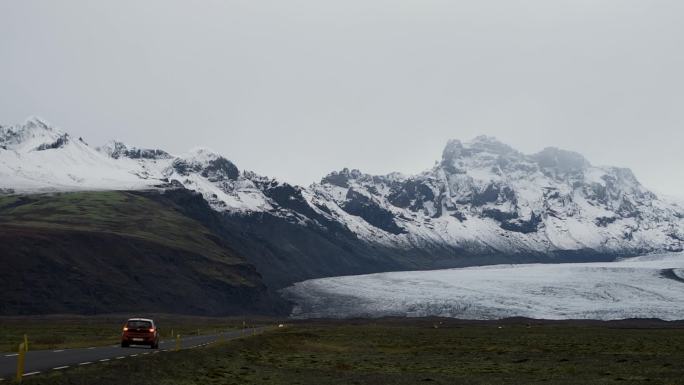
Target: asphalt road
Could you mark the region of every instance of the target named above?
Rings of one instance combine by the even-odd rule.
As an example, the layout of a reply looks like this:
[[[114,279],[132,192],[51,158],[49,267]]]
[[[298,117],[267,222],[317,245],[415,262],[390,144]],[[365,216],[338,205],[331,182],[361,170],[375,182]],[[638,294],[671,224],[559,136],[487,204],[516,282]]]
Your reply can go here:
[[[151,349],[147,346],[132,346],[128,348],[123,348],[118,345],[85,348],[30,351],[26,353],[24,376],[29,376],[53,370],[63,370],[73,367],[87,365],[94,365],[100,362],[140,357],[151,354],[174,351],[176,347],[176,340],[165,340],[160,342],[159,349]],[[219,340],[222,336],[226,340],[261,332],[266,328],[257,328],[232,331],[219,334],[194,336],[185,337],[181,339],[181,349],[189,349],[204,346]],[[17,364],[17,353],[1,353],[0,358],[0,382],[7,382],[15,377]]]

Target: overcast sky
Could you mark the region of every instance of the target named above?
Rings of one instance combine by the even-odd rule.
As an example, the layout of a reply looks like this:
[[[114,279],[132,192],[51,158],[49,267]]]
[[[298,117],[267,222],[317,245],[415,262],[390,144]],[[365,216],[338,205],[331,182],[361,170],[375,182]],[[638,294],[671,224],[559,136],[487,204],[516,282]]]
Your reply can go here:
[[[174,1],[59,1],[7,0],[0,2],[0,124],[22,123],[27,116],[37,115],[96,146],[113,137],[129,144],[182,153],[195,146],[211,147],[244,168],[306,186],[333,170],[349,167],[372,173],[399,171],[411,174],[431,167],[449,138],[468,140],[479,134],[492,135],[528,154],[550,145],[581,152],[593,163],[630,167],[645,185],[662,193],[684,196],[684,1],[631,0],[445,1],[420,0]]]

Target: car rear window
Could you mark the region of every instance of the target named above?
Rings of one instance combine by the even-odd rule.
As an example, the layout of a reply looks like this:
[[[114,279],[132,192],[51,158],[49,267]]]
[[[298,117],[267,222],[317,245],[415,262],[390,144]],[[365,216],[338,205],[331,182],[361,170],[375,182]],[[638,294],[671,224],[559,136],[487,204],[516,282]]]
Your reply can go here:
[[[147,321],[133,320],[129,320],[127,323],[127,327],[130,328],[134,329],[143,328],[148,329],[146,328],[151,328],[152,326],[151,322]]]

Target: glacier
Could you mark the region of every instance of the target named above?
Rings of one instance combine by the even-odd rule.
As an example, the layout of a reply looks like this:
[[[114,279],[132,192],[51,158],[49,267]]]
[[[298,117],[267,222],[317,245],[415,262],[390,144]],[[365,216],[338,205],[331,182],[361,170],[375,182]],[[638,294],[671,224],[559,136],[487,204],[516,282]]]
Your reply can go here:
[[[283,290],[284,296],[295,303],[292,316],[296,318],[339,318],[395,316],[410,317],[436,316],[466,319],[498,319],[510,317],[522,317],[538,319],[590,319],[609,320],[635,318],[657,318],[665,320],[684,320],[684,253],[667,253],[628,258],[612,262],[548,264],[499,265],[426,271],[408,271],[314,279],[297,283]]]

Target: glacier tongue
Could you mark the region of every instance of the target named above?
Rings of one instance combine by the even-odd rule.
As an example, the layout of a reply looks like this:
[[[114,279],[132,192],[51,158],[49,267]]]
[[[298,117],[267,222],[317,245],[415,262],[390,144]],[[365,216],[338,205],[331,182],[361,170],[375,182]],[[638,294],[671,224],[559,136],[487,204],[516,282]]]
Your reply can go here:
[[[666,320],[684,319],[684,253],[631,258],[616,262],[600,263],[507,265],[428,271],[410,271],[316,279],[298,283],[284,290],[285,296],[296,303],[293,316],[301,318],[336,317],[437,316],[470,319],[494,319],[510,317],[524,317],[540,319],[595,319],[658,318]]]

